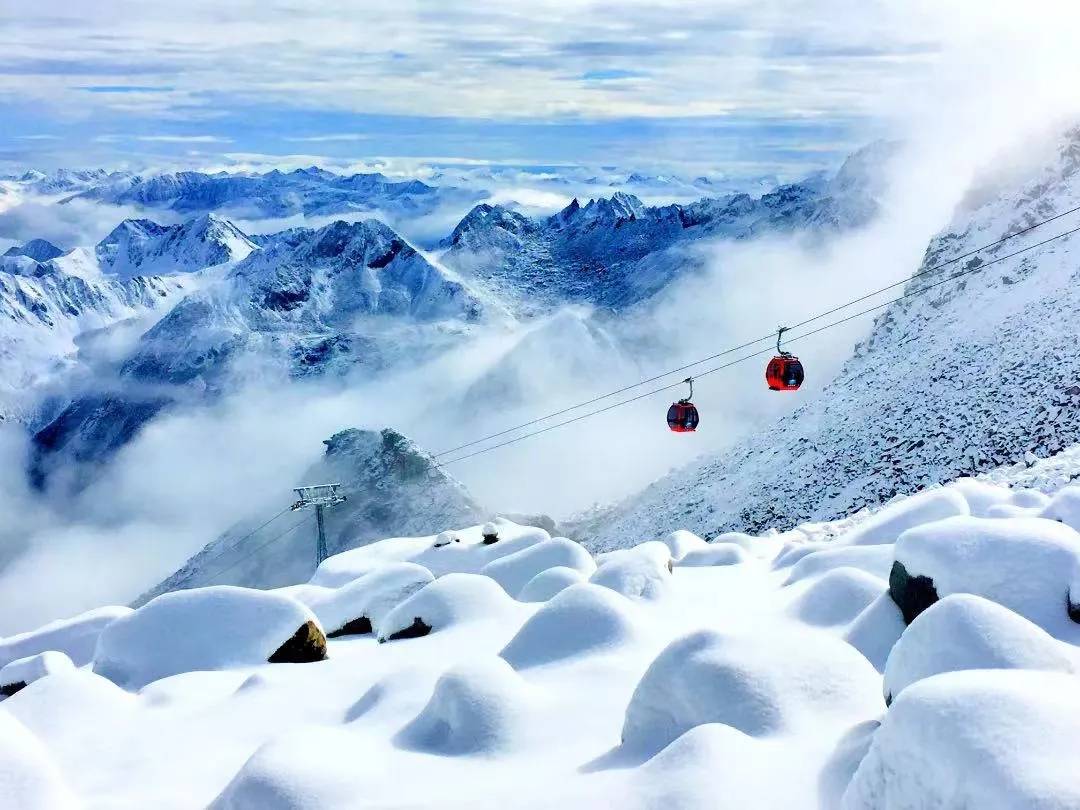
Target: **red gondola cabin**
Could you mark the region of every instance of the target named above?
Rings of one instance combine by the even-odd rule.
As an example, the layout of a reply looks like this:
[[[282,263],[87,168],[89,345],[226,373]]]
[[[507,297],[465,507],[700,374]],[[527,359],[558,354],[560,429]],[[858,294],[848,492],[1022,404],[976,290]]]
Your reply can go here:
[[[772,358],[766,369],[766,379],[769,389],[779,391],[793,391],[798,389],[804,381],[804,369],[798,358],[786,352]]]
[[[684,382],[690,384],[690,392],[688,397],[671,404],[667,414],[667,423],[672,432],[695,432],[699,422],[699,412],[692,402],[693,394],[693,378],[687,378]]]
[[[699,413],[693,404],[685,400],[671,404],[667,414],[667,423],[672,432],[695,432],[699,422]]]

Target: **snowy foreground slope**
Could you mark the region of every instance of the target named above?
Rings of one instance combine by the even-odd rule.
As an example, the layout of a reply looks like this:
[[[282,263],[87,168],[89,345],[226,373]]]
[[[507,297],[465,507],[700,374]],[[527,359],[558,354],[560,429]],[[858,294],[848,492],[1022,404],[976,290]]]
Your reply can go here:
[[[619,547],[622,538],[658,533],[675,521],[707,537],[731,529],[748,531],[836,518],[903,493],[1021,460],[1029,453],[1042,458],[1080,441],[1080,356],[1073,349],[1080,335],[1080,243],[1074,234],[889,306],[876,320],[870,335],[821,394],[776,423],[721,453],[671,474],[582,530],[596,548]],[[973,210],[957,213],[955,223],[929,244],[919,278],[909,283],[904,292],[919,292],[960,271],[991,262],[1080,225],[1080,214],[1073,214],[946,268],[939,265],[1080,205],[1080,129],[1069,134],[1055,162],[1030,183],[1004,192]],[[792,346],[813,374],[815,346],[812,341]],[[700,391],[698,400],[707,404],[709,392]]]
[[[965,479],[829,525],[810,525],[781,534],[721,536],[710,544],[685,531],[595,558],[577,543],[505,521],[427,537],[390,539],[332,556],[307,583],[270,591],[217,586],[166,594],[137,609],[107,608],[0,642],[0,764],[0,804],[23,808],[132,808],[615,807],[1055,810],[1080,807],[1074,743],[1080,733],[1080,486],[1049,494],[1008,484],[1070,479],[1080,468],[1072,452],[1044,469],[1000,470],[997,484]]]

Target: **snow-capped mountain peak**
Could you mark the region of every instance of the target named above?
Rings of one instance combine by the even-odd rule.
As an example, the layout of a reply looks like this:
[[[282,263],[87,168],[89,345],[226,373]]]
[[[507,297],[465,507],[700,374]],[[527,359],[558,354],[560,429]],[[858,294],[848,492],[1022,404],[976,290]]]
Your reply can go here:
[[[97,245],[95,254],[103,270],[121,277],[150,274],[189,272],[246,258],[257,247],[237,226],[215,214],[203,214],[178,225],[161,225],[147,219],[126,219]]]
[[[33,239],[20,246],[14,246],[8,249],[3,255],[7,257],[27,257],[38,262],[45,262],[62,255],[64,251],[47,240],[41,239]]]

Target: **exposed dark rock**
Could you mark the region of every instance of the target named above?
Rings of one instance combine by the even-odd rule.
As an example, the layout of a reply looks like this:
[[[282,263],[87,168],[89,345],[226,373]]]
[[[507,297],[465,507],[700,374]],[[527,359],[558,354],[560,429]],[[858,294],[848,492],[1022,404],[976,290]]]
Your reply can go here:
[[[9,684],[0,685],[0,694],[9,697],[20,691],[28,685],[25,681],[20,681]]]
[[[910,624],[919,615],[939,599],[932,578],[919,575],[912,577],[902,563],[898,560],[893,563],[889,580],[889,595],[902,612],[906,624]]]
[[[325,660],[327,656],[326,636],[316,623],[309,620],[297,630],[295,634],[267,659],[269,663],[307,663]]]
[[[369,618],[362,616],[361,617],[351,620],[341,627],[327,634],[327,638],[335,638],[352,635],[361,635],[373,633],[373,629]]]
[[[413,622],[410,626],[403,629],[392,634],[386,639],[380,639],[380,641],[389,641],[401,639],[406,639],[417,638],[425,636],[431,632],[432,627],[424,622],[420,617],[415,617]]]

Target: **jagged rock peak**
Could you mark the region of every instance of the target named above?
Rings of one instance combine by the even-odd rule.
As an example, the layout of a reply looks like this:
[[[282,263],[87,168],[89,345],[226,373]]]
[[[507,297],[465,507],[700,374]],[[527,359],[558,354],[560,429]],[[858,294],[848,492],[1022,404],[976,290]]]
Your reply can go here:
[[[30,258],[38,262],[45,262],[64,254],[64,251],[49,241],[42,239],[33,239],[20,246],[12,246],[3,255],[7,257],[21,256]]]

